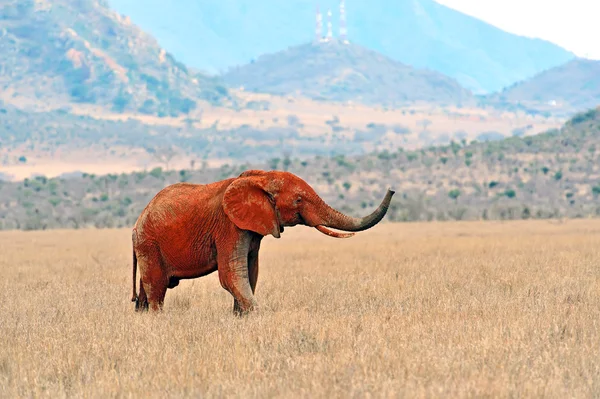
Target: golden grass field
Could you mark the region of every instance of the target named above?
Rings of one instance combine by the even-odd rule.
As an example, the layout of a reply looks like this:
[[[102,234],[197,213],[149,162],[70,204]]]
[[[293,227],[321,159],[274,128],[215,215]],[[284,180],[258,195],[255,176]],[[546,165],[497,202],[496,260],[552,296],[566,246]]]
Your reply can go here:
[[[135,314],[131,301],[131,255],[130,230],[0,232],[0,397],[285,397],[336,398],[359,397],[525,397],[588,398],[600,396],[600,219],[559,222],[546,221],[383,224],[347,240],[335,240],[303,226],[286,230],[280,241],[270,237],[263,241],[257,297],[262,310],[239,320],[232,313],[232,297],[220,287],[216,274],[183,283],[168,292],[162,314]]]

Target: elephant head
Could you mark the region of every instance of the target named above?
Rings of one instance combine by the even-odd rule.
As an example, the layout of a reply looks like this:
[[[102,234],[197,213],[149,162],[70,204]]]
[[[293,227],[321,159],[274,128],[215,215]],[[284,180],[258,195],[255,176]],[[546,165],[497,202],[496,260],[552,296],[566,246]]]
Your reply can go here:
[[[300,224],[315,228],[321,232],[332,237],[341,238],[351,237],[355,233],[341,233],[330,230],[332,228],[348,232],[356,232],[368,229],[380,222],[385,215],[390,204],[394,191],[388,190],[383,200],[377,209],[369,215],[362,218],[356,218],[345,215],[331,207],[322,200],[310,185],[299,177],[289,172],[251,170],[243,173],[229,185],[223,196],[223,208],[230,220],[240,229],[253,231],[264,236],[271,234],[278,239],[285,226],[294,226]]]

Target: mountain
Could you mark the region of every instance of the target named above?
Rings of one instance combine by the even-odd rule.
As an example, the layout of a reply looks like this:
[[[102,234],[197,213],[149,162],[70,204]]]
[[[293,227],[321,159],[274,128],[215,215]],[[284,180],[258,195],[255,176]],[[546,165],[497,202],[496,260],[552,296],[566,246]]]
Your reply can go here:
[[[346,0],[348,32],[350,41],[379,52],[395,60],[414,67],[434,70],[454,78],[465,87],[478,94],[493,92],[574,58],[574,54],[546,41],[522,37],[505,32],[495,27],[430,0]],[[171,3],[160,0],[110,0],[110,4],[119,12],[131,17],[134,23],[156,36],[159,42],[187,65],[215,73],[237,65],[243,65],[263,54],[275,52],[311,41],[315,34],[315,10],[319,3],[326,23],[326,9],[333,10],[334,35],[338,30],[338,0],[205,0],[201,1],[181,0]]]
[[[600,61],[583,59],[575,59],[563,65],[550,69],[539,74],[530,79],[520,82],[509,87],[500,92],[488,97],[493,102],[503,105],[519,104],[532,107],[549,105],[572,112],[595,107],[600,104]]]
[[[226,103],[231,100],[227,91],[216,79],[190,72],[186,67],[158,45],[155,39],[109,8],[104,0],[0,0],[0,82],[5,96],[20,97],[49,104],[83,103],[100,105],[116,111],[137,111],[148,114],[169,115],[185,114],[196,107],[197,101],[208,101],[218,105]]]
[[[397,105],[420,101],[424,102],[450,104],[473,102],[473,95],[454,80],[439,73],[427,70],[419,70],[395,61],[376,52],[354,44],[346,44],[336,40],[330,42],[307,44],[292,47],[280,52],[261,56],[254,62],[247,65],[231,69],[222,79],[231,86],[243,86],[245,90],[281,95],[285,95],[297,93],[313,99],[342,102],[351,100],[369,104]]]

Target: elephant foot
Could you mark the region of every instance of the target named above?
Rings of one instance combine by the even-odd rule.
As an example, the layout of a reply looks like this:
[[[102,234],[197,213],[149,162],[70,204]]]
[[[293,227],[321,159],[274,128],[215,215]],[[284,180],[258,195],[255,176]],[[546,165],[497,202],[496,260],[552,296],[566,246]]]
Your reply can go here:
[[[135,303],[135,311],[138,312],[148,311],[149,305],[145,290],[144,289],[143,284],[141,278],[140,280],[140,288],[139,295],[136,296],[134,300],[132,297],[132,299]]]
[[[135,311],[138,312],[148,311],[149,309],[149,305],[147,301],[140,301],[140,300],[139,296],[135,301]]]
[[[233,312],[235,316],[241,317],[254,312],[258,311],[258,305],[256,301],[252,301],[248,306],[244,307],[242,307],[238,301],[234,299]]]

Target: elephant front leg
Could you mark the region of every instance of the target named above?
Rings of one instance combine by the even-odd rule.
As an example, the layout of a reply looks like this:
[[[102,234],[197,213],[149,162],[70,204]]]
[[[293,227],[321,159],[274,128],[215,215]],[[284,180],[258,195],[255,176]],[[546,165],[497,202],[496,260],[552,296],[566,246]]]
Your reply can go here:
[[[237,314],[243,314],[257,309],[258,305],[253,293],[253,288],[250,282],[250,278],[248,258],[249,246],[249,238],[242,236],[232,250],[228,251],[222,249],[218,256],[218,273],[220,282],[224,289],[231,293],[234,298],[234,312]]]
[[[251,289],[253,294],[255,293],[258,276],[259,267],[258,258],[258,249],[254,250],[251,250],[248,259],[248,267],[249,281]],[[241,308],[237,299],[234,299],[234,307],[233,309],[235,313],[242,313]]]

